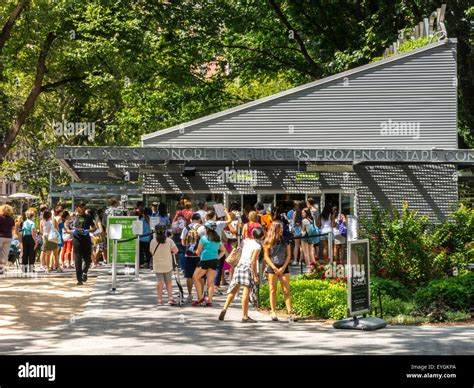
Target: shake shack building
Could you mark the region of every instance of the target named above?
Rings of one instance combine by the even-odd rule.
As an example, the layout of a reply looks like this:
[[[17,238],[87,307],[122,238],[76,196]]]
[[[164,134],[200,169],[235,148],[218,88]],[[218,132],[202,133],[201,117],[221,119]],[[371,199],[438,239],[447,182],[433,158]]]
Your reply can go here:
[[[405,200],[410,207],[429,215],[435,223],[450,213],[458,200],[457,173],[459,167],[473,165],[474,151],[457,149],[457,98],[456,43],[455,39],[446,39],[406,53],[397,55],[230,109],[143,136],[141,147],[60,147],[56,154],[63,166],[77,182],[116,183],[126,178],[141,183],[144,197],[149,201],[165,201],[171,206],[183,195],[194,201],[203,200],[228,203],[235,201],[248,208],[258,200],[274,206],[288,207],[291,200],[313,197],[323,205],[329,202],[358,217],[370,215],[371,203],[384,207],[394,206],[400,208]]]

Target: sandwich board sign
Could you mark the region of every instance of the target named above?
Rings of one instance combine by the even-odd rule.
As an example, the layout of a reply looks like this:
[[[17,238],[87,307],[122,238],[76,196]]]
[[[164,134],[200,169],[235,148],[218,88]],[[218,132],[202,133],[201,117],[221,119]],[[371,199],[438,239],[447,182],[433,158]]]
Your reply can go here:
[[[120,264],[134,265],[138,256],[139,244],[138,238],[124,242],[119,242],[117,245],[117,263]],[[108,230],[107,233],[109,236],[110,230],[110,225],[119,224],[122,226],[122,239],[126,239],[136,237],[133,228],[133,223],[137,221],[139,217],[133,216],[109,216],[107,220],[107,226]],[[112,262],[113,246],[113,240],[109,238],[108,241],[108,262]]]
[[[355,316],[358,314],[364,314],[369,312],[371,308],[370,301],[370,281],[369,258],[369,243],[367,239],[359,240],[348,241],[348,310],[348,316]]]

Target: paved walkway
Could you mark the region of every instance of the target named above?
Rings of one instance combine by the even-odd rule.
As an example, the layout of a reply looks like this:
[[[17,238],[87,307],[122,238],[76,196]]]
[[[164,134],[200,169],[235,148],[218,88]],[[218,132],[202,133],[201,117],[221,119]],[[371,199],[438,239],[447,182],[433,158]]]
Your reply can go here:
[[[98,277],[92,296],[84,312],[61,325],[38,331],[0,337],[0,353],[19,354],[223,354],[419,354],[445,355],[450,354],[474,354],[474,326],[468,326],[421,326],[415,327],[391,326],[375,332],[349,331],[335,330],[331,326],[318,323],[305,323],[271,322],[267,315],[253,311],[249,315],[260,322],[253,324],[241,324],[240,303],[231,307],[224,322],[217,321],[217,317],[223,304],[224,296],[217,297],[213,308],[184,306],[184,307],[155,306],[155,285],[153,273],[142,274],[138,282],[121,276],[117,287],[122,293],[118,295],[107,294],[110,284],[110,277],[104,273]]]

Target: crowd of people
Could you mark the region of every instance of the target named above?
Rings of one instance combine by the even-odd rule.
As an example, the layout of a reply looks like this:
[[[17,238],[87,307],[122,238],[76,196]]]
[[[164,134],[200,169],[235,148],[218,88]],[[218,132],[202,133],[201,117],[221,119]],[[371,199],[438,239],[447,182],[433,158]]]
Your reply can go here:
[[[313,258],[328,257],[328,232],[334,235],[334,257],[342,260],[344,249],[347,220],[345,214],[336,207],[327,204],[321,212],[312,198],[302,201],[295,201],[293,208],[287,211],[265,209],[263,202],[256,203],[253,210],[242,211],[239,203],[231,203],[228,209],[221,206],[209,206],[204,202],[199,202],[194,210],[191,201],[183,198],[178,205],[177,211],[171,215],[165,204],[153,202],[150,208],[142,201],[137,202],[135,208],[128,212],[120,206],[116,199],[110,199],[108,208],[96,210],[88,207],[83,203],[78,204],[73,211],[67,211],[61,203],[51,209],[43,204],[38,209],[30,208],[14,219],[13,208],[8,205],[0,206],[0,276],[9,259],[13,246],[18,246],[21,257],[21,270],[26,273],[35,271],[62,272],[67,268],[75,268],[78,286],[86,282],[89,268],[107,263],[107,221],[109,216],[134,215],[143,223],[143,234],[139,236],[139,267],[151,269],[156,275],[157,287],[156,293],[158,305],[163,305],[164,288],[166,292],[168,305],[175,305],[172,289],[172,273],[174,266],[178,266],[186,279],[186,301],[193,306],[212,306],[215,292],[224,293],[223,286],[227,286],[227,298],[218,320],[224,320],[228,308],[242,289],[242,322],[255,322],[248,315],[249,303],[256,304],[256,286],[264,279],[268,280],[270,292],[271,319],[277,321],[276,308],[277,283],[280,283],[290,319],[294,319],[291,304],[289,266],[309,266]],[[232,264],[226,257],[238,255],[237,264]]]

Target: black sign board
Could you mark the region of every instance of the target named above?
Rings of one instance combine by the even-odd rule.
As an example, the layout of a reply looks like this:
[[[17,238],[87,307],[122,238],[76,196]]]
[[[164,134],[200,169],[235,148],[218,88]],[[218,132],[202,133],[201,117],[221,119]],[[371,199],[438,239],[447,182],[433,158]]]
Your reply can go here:
[[[370,282],[369,259],[369,243],[367,239],[362,240],[348,241],[348,315],[352,316],[365,313],[370,311]]]

